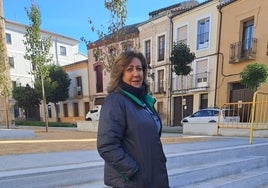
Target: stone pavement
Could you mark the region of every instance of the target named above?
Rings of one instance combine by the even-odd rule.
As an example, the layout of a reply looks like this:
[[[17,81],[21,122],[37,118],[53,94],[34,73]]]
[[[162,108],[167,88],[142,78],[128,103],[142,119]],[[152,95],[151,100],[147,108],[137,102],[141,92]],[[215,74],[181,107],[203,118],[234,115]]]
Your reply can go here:
[[[0,174],[5,171],[10,171],[24,169],[30,169],[61,166],[64,165],[70,165],[91,162],[102,161],[101,160],[96,150],[91,150],[89,151],[78,151],[56,152],[49,153],[31,154],[12,155],[4,156],[0,156]],[[249,145],[249,137],[231,137],[213,136],[214,139],[209,141],[199,142],[180,143],[174,144],[167,144],[163,146],[165,151],[166,155],[173,153],[180,153],[192,151],[196,151],[219,148],[238,146],[245,145]],[[164,127],[163,130],[163,135],[167,136],[182,137],[180,136],[189,137],[208,137],[206,136],[197,136],[185,135],[178,133],[181,131],[181,127]],[[14,132],[10,130],[4,130],[7,131],[3,133],[1,128],[0,135],[0,139],[2,134],[6,135],[6,137],[14,137],[18,138],[28,136],[33,136],[33,133],[31,131],[27,132],[27,130],[13,130]],[[268,138],[253,138],[253,144],[268,143]]]
[[[163,126],[162,128],[162,132],[169,133],[182,133],[182,129],[183,130],[181,126]]]
[[[34,131],[30,130],[16,129],[17,128],[13,125],[10,126],[10,129],[7,129],[6,126],[0,125],[0,139],[5,139],[12,138],[16,139],[25,138],[33,138],[34,136]],[[182,127],[180,126],[163,126],[162,131],[166,133],[182,133]],[[67,128],[70,129],[72,128]]]
[[[62,170],[74,168],[80,168],[87,167],[92,164],[93,165],[102,165],[103,163],[96,150],[90,150],[86,151],[78,151],[56,152],[48,153],[30,154],[14,155],[0,156],[0,182],[6,178],[14,176],[18,176],[21,174],[42,173],[47,172],[55,170]],[[191,153],[209,150],[213,149],[226,148],[241,146],[245,147],[250,146],[248,137],[231,137],[213,136],[214,139],[208,141],[200,142],[194,142],[171,144],[167,144],[163,146],[167,158],[177,153],[183,154],[186,153]],[[176,137],[180,136],[187,137],[199,137],[197,136],[185,135],[178,133],[181,131],[181,127],[163,127],[163,135],[168,136],[172,136]],[[268,144],[268,138],[253,138],[253,145]],[[9,132],[9,135],[15,136],[15,134],[20,134],[20,132],[13,133]],[[28,136],[31,136],[31,131]]]
[[[13,129],[9,128],[11,129],[2,128],[2,130],[0,127],[0,139],[10,139],[14,138],[15,139],[30,138],[34,138],[35,134],[34,136],[34,131],[30,130],[17,129],[11,128]]]
[[[87,151],[75,151],[57,152],[34,154],[26,154],[14,155],[0,156],[0,172],[5,171],[16,170],[26,168],[24,169],[43,167],[47,167],[64,165],[69,164],[76,164],[88,162],[95,162],[101,160],[96,150],[89,150]],[[216,139],[208,141],[200,142],[179,143],[175,144],[167,144],[163,146],[166,154],[167,155],[174,153],[192,152],[197,151],[212,149],[240,146],[245,146],[250,145],[248,138],[244,137],[226,137],[214,136]],[[255,144],[268,143],[268,138],[255,138],[253,142],[253,146]],[[196,137],[192,136],[171,134],[168,136],[175,136]]]

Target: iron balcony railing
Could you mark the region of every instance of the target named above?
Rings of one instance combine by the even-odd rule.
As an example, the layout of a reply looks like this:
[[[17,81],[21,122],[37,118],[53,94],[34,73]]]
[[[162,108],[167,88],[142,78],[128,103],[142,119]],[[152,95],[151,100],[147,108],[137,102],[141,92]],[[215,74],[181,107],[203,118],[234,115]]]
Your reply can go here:
[[[176,93],[176,92],[180,92],[178,93],[189,91],[189,90],[194,91],[207,90],[205,89],[209,88],[209,72],[202,72],[204,73],[191,74],[187,76],[175,76],[177,77],[173,78],[172,87],[172,91]],[[182,81],[181,79],[182,77]]]
[[[229,61],[230,63],[234,63],[243,61],[248,60],[253,60],[256,58],[257,48],[257,39],[255,38],[250,38],[250,39],[243,41],[237,42],[230,45],[230,54]]]
[[[162,80],[164,81],[151,82],[150,84],[151,92],[154,94],[165,94],[166,92],[166,81]]]
[[[72,92],[73,96],[74,97],[82,96],[83,95],[83,91],[81,86],[75,86],[77,87],[73,87],[73,94]]]

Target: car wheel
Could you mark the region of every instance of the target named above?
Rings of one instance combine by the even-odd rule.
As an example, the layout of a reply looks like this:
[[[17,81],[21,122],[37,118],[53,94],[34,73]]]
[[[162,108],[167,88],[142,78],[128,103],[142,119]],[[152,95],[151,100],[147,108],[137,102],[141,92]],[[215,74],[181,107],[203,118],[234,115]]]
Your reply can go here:
[[[216,121],[214,120],[210,120],[209,123],[216,123]]]

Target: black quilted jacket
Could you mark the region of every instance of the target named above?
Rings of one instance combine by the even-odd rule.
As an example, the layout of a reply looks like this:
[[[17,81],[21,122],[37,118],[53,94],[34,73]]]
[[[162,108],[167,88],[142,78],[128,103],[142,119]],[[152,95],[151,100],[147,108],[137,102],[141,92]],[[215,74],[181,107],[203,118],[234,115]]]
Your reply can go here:
[[[104,171],[104,183],[109,186],[113,187],[128,188],[168,188],[168,178],[166,166],[166,158],[163,152],[162,144],[160,140],[160,135],[153,119],[144,108],[131,99],[130,97],[121,92],[115,92],[107,96],[101,110],[98,131],[97,144],[98,152],[105,162]]]

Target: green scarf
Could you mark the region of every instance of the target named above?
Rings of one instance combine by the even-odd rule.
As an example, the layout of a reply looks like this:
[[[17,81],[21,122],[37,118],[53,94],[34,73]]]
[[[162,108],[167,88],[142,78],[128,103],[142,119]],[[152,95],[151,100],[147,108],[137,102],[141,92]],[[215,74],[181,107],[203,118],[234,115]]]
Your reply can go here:
[[[150,109],[151,110],[154,112],[155,112],[154,106],[155,102],[155,100],[151,95],[147,94],[146,94],[143,99],[146,104]],[[125,94],[137,104],[142,107],[143,107],[143,104],[141,100],[139,99],[134,95],[127,91],[120,88],[120,92],[121,91]]]

